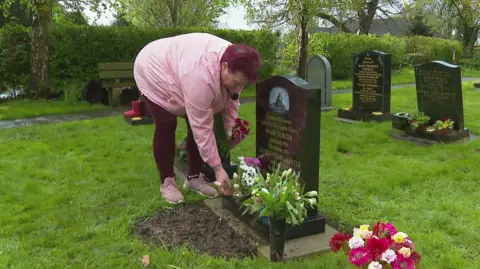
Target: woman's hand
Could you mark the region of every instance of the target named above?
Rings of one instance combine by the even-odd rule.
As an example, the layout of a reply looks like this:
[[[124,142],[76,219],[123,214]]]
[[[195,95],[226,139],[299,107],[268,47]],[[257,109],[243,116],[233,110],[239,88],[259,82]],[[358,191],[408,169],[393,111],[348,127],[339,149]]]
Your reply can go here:
[[[218,166],[214,168],[216,181],[215,180],[214,184],[219,187],[221,192],[226,195],[230,196],[234,193],[233,192],[230,179],[229,179],[228,175],[221,165]]]

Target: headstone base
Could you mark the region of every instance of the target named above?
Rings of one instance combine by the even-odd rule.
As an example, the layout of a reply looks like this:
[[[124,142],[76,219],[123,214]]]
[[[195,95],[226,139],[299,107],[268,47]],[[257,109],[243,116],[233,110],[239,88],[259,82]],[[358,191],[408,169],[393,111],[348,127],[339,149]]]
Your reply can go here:
[[[337,109],[336,107],[332,106],[327,106],[325,107],[321,107],[321,111],[324,112],[332,111],[333,110]]]
[[[259,232],[263,237],[265,241],[269,242],[269,226],[268,221],[265,217],[265,222],[257,217],[259,216],[242,215],[243,211],[241,207],[240,202],[232,197],[226,196],[222,198],[222,205],[234,215],[247,225]],[[289,226],[287,229],[287,240],[295,239],[312,235],[325,233],[326,221],[326,217],[318,215],[310,219],[306,219],[304,223],[300,225],[296,226]]]
[[[375,115],[375,114],[358,111],[352,110],[339,109],[338,112],[338,118],[340,119],[344,119],[356,121],[366,121],[383,122],[391,120],[391,115],[389,114]]]
[[[468,128],[464,128],[464,130],[454,131],[448,132],[450,133],[443,134],[436,132],[432,133],[422,132],[416,131],[409,128],[405,128],[405,129],[401,131],[404,131],[405,135],[426,140],[429,140],[437,142],[447,143],[451,143],[458,142],[462,140],[468,139],[470,135],[470,132]],[[399,130],[400,129],[394,128],[395,129]]]
[[[154,123],[154,122],[153,118],[149,117],[139,117],[135,118],[127,117],[124,116],[124,121],[128,124],[132,126],[145,125],[149,125]]]
[[[324,233],[312,235],[290,240],[287,240],[284,253],[284,260],[286,261],[330,252],[329,241],[338,231],[327,225]],[[263,235],[241,220],[230,211],[224,208],[222,198],[218,198],[214,199],[205,199],[204,202],[218,217],[227,221],[228,223],[234,230],[248,238],[257,245],[257,252],[266,259],[270,259],[270,250],[268,240],[267,241]]]
[[[475,88],[480,89],[480,82],[476,83],[474,83],[473,86]]]

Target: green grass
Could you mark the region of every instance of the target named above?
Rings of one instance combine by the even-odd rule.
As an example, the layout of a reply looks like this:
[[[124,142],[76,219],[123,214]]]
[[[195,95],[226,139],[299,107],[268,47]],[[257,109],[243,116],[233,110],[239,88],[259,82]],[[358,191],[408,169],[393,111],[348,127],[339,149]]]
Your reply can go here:
[[[406,84],[410,84],[415,83],[415,77],[414,73],[413,68],[405,68],[399,71],[392,71],[392,85]],[[352,85],[352,79],[346,79],[344,80],[336,80],[332,82],[332,90],[347,89],[351,89]],[[480,70],[462,68],[462,77],[475,77],[480,79]],[[255,86],[250,85],[243,90],[242,97],[255,97]]]
[[[69,102],[59,101],[37,100],[30,100],[26,99],[24,100],[14,100],[0,103],[0,120],[27,118],[42,116],[62,114],[67,114],[87,111],[111,109],[102,105],[94,105],[90,106],[87,102],[81,102],[74,104]]]
[[[151,154],[152,126],[127,126],[120,116],[76,122],[15,128],[0,131],[0,236],[0,268],[142,268],[139,259],[144,255],[150,255],[152,268],[263,268],[350,268],[345,256],[331,253],[285,264],[271,264],[264,259],[227,261],[199,254],[186,248],[167,251],[163,246],[144,243],[132,235],[132,229],[136,220],[167,208],[167,204],[160,198],[158,176]],[[475,246],[480,239],[480,212],[478,183],[480,176],[480,139],[461,144],[420,147],[410,143],[391,139],[391,123],[363,123],[355,125],[342,123],[335,119],[336,111],[322,114],[320,199],[319,208],[327,217],[346,229],[366,223],[372,224],[379,219],[393,221],[397,228],[411,236],[423,258],[423,268],[453,269],[480,268],[480,250]],[[465,124],[477,135],[480,131],[480,121],[476,120],[480,112],[480,91],[473,91],[470,85],[464,88]],[[414,88],[392,91],[392,111],[415,111],[416,101]],[[243,144],[234,150],[235,155],[254,155],[255,128]],[[334,95],[334,105],[341,107],[351,106],[351,94]],[[254,103],[241,106],[241,116],[254,123]],[[179,120],[177,140],[185,136],[185,124]],[[200,201],[200,196],[189,192],[186,197],[189,202]]]

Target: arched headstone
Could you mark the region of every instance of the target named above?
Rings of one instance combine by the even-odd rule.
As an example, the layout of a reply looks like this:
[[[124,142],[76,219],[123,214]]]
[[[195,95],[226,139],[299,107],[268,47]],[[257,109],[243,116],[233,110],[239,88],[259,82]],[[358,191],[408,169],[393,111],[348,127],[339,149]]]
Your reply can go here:
[[[314,55],[308,60],[306,70],[306,79],[309,84],[315,87],[320,88],[321,102],[321,107],[322,111],[327,111],[335,109],[332,105],[332,72],[330,63],[327,58],[321,55]]]

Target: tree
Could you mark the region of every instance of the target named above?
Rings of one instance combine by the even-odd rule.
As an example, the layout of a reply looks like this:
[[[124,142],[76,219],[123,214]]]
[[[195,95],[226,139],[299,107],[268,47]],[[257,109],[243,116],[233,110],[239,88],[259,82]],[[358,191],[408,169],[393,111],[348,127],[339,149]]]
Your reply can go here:
[[[21,6],[32,13],[31,48],[31,59],[29,80],[26,94],[33,97],[44,97],[50,94],[49,66],[50,50],[50,32],[52,21],[52,9],[56,1],[69,11],[83,11],[85,6],[90,6],[92,10],[100,12],[99,7],[101,6],[106,7],[110,0],[105,0],[108,2],[101,2],[101,0],[61,0],[57,1],[51,0],[20,0]],[[3,4],[1,8],[4,13],[7,13],[15,0],[4,0]]]
[[[247,20],[251,23],[256,23],[266,28],[273,29],[291,29],[296,36],[299,44],[299,62],[297,68],[297,75],[300,77],[305,78],[306,65],[308,56],[308,33],[307,28],[315,19],[318,7],[321,0],[238,0],[236,3],[244,5],[247,11]]]
[[[418,0],[410,7],[422,10],[426,14],[427,12],[432,14],[432,16],[428,17],[429,23],[434,26],[437,31],[441,31],[451,37],[453,31],[456,31],[456,36],[462,43],[464,47],[464,54],[467,58],[473,55],[474,45],[480,34],[480,1],[476,0]]]
[[[230,5],[230,0],[119,0],[119,4],[116,8],[118,12],[123,13],[126,20],[138,26],[165,27],[194,26],[214,26],[221,15],[225,13],[225,9]]]

